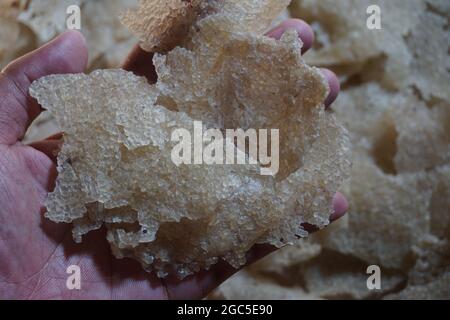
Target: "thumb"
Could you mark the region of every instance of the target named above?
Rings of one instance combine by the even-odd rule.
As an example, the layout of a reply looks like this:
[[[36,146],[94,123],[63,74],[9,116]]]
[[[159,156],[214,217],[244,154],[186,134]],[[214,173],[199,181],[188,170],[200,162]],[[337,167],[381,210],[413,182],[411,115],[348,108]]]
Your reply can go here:
[[[86,66],[88,58],[88,50],[83,36],[78,31],[67,31],[44,46],[10,63],[0,74],[0,143],[11,145],[22,139],[29,125],[40,113],[41,109],[37,103],[28,93],[29,87],[32,82],[44,76],[53,74],[76,73],[83,72]]]

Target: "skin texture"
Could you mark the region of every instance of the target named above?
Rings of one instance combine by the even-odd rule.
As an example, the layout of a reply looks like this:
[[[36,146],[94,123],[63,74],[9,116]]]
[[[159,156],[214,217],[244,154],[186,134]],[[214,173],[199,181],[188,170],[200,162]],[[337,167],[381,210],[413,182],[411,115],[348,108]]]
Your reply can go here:
[[[62,134],[58,134],[45,140],[24,146],[21,140],[32,120],[40,114],[41,108],[28,94],[28,88],[33,81],[45,75],[84,72],[88,58],[86,43],[81,34],[75,31],[68,31],[43,47],[11,63],[0,73],[0,299],[196,299],[204,297],[236,271],[225,263],[219,263],[209,271],[205,271],[181,281],[173,279],[160,280],[156,276],[144,272],[134,259],[117,260],[111,254],[103,230],[89,234],[81,245],[74,244],[68,224],[54,224],[43,217],[44,210],[43,203],[48,192],[53,188],[56,175],[55,154],[61,142]],[[151,55],[136,47],[122,67],[146,78],[152,83],[157,79],[151,61]],[[301,20],[287,20],[268,34],[278,39],[287,28],[295,28],[305,44],[304,51],[311,47],[314,37],[311,28]],[[66,286],[68,275],[66,271],[69,265],[78,265],[81,270],[81,290],[68,290]],[[329,219],[336,220],[347,211],[347,202],[341,194],[336,194],[333,205],[336,212]],[[248,254],[249,261],[253,262],[272,252],[274,248],[267,245],[257,245]],[[338,94],[339,86],[336,76],[329,71],[324,71],[332,90],[326,104],[331,104]]]

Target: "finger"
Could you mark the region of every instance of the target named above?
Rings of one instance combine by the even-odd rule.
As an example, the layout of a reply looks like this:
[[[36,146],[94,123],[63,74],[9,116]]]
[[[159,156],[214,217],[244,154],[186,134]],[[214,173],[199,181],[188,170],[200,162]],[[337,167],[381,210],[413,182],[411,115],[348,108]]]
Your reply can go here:
[[[143,76],[147,78],[148,82],[152,84],[157,81],[157,76],[155,68],[153,64],[153,57],[154,53],[144,51],[139,45],[136,45],[130,53],[122,66],[124,70],[132,72],[138,76]]]
[[[207,271],[203,271],[182,281],[172,278],[163,281],[169,298],[176,299],[201,299],[208,295],[209,293],[234,274],[239,271],[234,268],[224,261],[220,261],[220,262]],[[256,244],[247,254],[247,266],[257,261],[278,249],[272,245],[266,244]],[[344,215],[348,208],[348,204],[346,198],[340,193],[336,193],[333,199],[333,213],[330,217],[331,223]],[[308,232],[314,232],[318,229],[312,227]]]
[[[344,195],[343,195],[339,192],[337,192],[334,197],[333,200],[333,212],[331,216],[330,217],[330,222],[333,222],[341,218],[345,215],[348,210],[349,206],[348,202]]]
[[[324,104],[327,109],[336,99],[337,98],[340,91],[340,84],[338,78],[335,73],[328,69],[322,68],[321,70],[323,74],[326,78],[328,82],[330,88],[330,92]]]
[[[311,27],[307,23],[302,20],[298,19],[288,19],[272,30],[267,33],[268,36],[278,39],[282,36],[285,31],[290,28],[294,28],[298,33],[300,38],[304,44],[302,48],[302,54],[309,50],[311,48],[314,41],[314,33]],[[321,69],[328,82],[330,88],[330,92],[325,102],[325,106],[328,108],[336,99],[339,93],[340,89],[340,85],[339,81],[337,77],[331,70],[327,69]]]
[[[13,144],[22,139],[29,125],[40,113],[41,109],[35,100],[28,93],[29,87],[32,82],[44,76],[52,74],[78,73],[83,72],[87,64],[88,56],[86,43],[83,36],[78,31],[67,31],[52,41],[40,48],[10,63],[0,74],[0,143],[9,144]]]
[[[139,76],[145,76],[150,83],[155,83],[157,79],[157,75],[152,61],[153,57],[153,53],[144,51],[139,45],[136,45],[130,53],[122,66],[124,70],[130,71]],[[299,19],[288,19],[266,34],[269,36],[278,39],[279,39],[286,30],[291,28],[296,30],[298,32],[299,36],[303,43],[302,53],[306,52],[311,47],[314,40],[314,33],[310,26],[305,22]]]
[[[303,44],[302,50],[302,54],[309,50],[311,48],[314,41],[314,33],[311,27],[307,23],[302,20],[298,19],[288,19],[270,31],[265,35],[276,39],[280,39],[283,34],[289,29],[293,29],[297,31],[299,38],[302,40]]]
[[[333,201],[333,212],[330,216],[330,223],[331,223],[339,219],[343,216],[344,216],[348,209],[348,203],[346,199],[341,193],[337,192],[334,196]],[[306,223],[301,226],[309,233],[313,233],[319,231],[319,230],[320,229],[313,225]]]

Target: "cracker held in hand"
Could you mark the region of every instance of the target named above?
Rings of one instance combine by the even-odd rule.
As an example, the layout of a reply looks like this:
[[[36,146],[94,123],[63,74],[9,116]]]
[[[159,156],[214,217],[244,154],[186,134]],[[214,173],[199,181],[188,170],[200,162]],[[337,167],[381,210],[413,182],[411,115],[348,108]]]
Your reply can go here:
[[[30,94],[52,113],[65,133],[63,146],[58,158],[58,176],[55,190],[48,195],[46,216],[56,222],[73,223],[73,238],[80,243],[84,234],[104,226],[107,230],[107,239],[116,258],[130,257],[139,261],[146,270],[153,271],[161,278],[174,273],[181,278],[212,266],[222,258],[236,268],[246,264],[245,254],[255,243],[267,243],[280,247],[308,234],[302,225],[306,223],[322,228],[329,223],[333,195],[349,171],[349,142],[346,132],[324,108],[324,102],[329,92],[327,82],[319,70],[305,64],[301,56],[301,43],[295,31],[288,31],[279,41],[262,35],[271,22],[289,4],[286,0],[194,1],[187,7],[184,1],[169,1],[170,7],[156,1],[141,1],[141,8],[124,19],[141,38],[145,49],[160,49],[153,59],[159,77],[157,84],[149,85],[146,79],[122,70],[100,70],[89,74],[47,76],[33,83]],[[278,174],[270,176],[260,174],[261,164],[229,165],[176,165],[170,156],[175,145],[171,138],[173,131],[182,127],[191,132],[195,121],[201,121],[206,129],[279,129],[280,164]],[[156,34],[158,23],[173,23],[175,35],[180,24],[188,24],[188,32],[168,42]],[[165,21],[156,21],[154,16],[146,17],[148,6],[165,11]],[[234,143],[226,146],[240,153]]]

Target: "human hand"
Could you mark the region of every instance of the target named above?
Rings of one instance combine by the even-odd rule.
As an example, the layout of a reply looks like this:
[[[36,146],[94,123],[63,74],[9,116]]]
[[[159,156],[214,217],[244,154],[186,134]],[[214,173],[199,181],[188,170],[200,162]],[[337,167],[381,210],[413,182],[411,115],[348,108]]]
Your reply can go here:
[[[25,146],[21,141],[29,125],[41,112],[39,104],[27,94],[30,84],[35,80],[47,75],[84,72],[87,62],[87,47],[81,34],[70,30],[43,47],[13,62],[2,71],[0,75],[0,299],[151,299],[181,298],[188,299],[202,298],[237,271],[224,262],[220,262],[208,271],[203,271],[182,281],[174,279],[160,279],[143,271],[136,261],[127,259],[117,260],[112,255],[103,230],[90,233],[81,244],[75,244],[72,239],[69,225],[55,224],[43,218],[44,208],[43,204],[48,192],[54,187],[56,172],[54,152],[59,149],[61,135],[56,135],[45,140]],[[137,47],[132,52],[123,67],[154,82],[156,78],[150,55]],[[287,28],[295,28],[305,44],[304,51],[311,47],[313,34],[309,26],[299,20],[287,20],[268,34],[278,39]],[[80,266],[82,278],[80,290],[69,290],[66,285],[67,276],[66,269],[71,265]],[[276,249],[267,245],[257,245],[248,254],[248,262],[252,263]],[[336,98],[339,89],[338,79],[331,71],[323,70],[330,84],[331,92],[326,102],[327,106]],[[330,219],[335,220],[342,216],[347,209],[346,199],[338,193],[334,199],[334,213]]]

